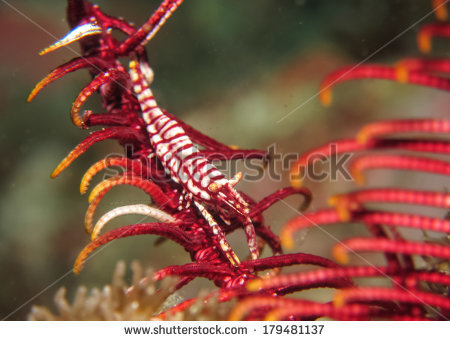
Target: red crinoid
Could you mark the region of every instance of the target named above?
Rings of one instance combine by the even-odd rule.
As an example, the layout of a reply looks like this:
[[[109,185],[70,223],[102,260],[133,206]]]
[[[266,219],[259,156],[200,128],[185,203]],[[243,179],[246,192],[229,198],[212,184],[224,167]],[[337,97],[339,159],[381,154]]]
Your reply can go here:
[[[123,20],[106,15],[97,7],[84,0],[69,0],[68,16],[72,31],[63,39],[43,51],[43,54],[80,39],[83,55],[58,67],[39,83],[30,95],[29,101],[46,85],[72,71],[88,68],[95,79],[80,92],[70,112],[73,123],[80,128],[105,127],[90,134],[61,162],[52,174],[55,178],[94,143],[113,138],[126,147],[126,157],[109,157],[94,164],[83,177],[80,190],[85,193],[93,176],[108,167],[119,166],[123,170],[121,174],[103,181],[91,191],[85,222],[86,229],[93,239],[82,251],[75,262],[74,271],[79,272],[88,256],[97,248],[113,240],[143,234],[151,234],[170,239],[183,247],[190,255],[192,263],[167,267],[156,272],[153,279],[159,280],[167,276],[179,276],[178,289],[198,276],[213,280],[219,291],[210,295],[225,301],[235,298],[239,301],[229,319],[314,319],[325,316],[337,319],[444,319],[450,316],[448,261],[450,257],[450,246],[437,240],[415,241],[405,238],[398,228],[403,227],[436,233],[445,236],[450,234],[450,222],[444,218],[397,212],[395,204],[427,206],[450,209],[450,195],[445,192],[416,190],[407,188],[371,188],[335,196],[330,199],[331,208],[300,214],[286,224],[279,239],[264,222],[263,212],[278,201],[295,194],[303,195],[304,201],[301,211],[307,208],[312,198],[311,192],[301,185],[302,172],[318,160],[317,154],[325,158],[348,152],[356,153],[350,169],[356,182],[362,184],[366,170],[382,168],[450,175],[450,164],[437,157],[450,153],[450,142],[443,137],[450,132],[450,120],[425,119],[391,120],[365,125],[354,139],[339,140],[313,150],[299,158],[292,169],[292,186],[277,191],[258,202],[245,193],[239,193],[250,206],[248,215],[252,222],[261,248],[267,243],[274,256],[231,264],[227,253],[223,252],[222,237],[212,230],[205,219],[189,202],[180,185],[169,176],[162,162],[154,154],[146,125],[126,68],[118,58],[137,58],[146,64],[145,46],[183,1],[165,0],[147,22],[138,29]],[[341,81],[360,78],[381,78],[450,90],[450,81],[439,74],[448,72],[450,62],[446,60],[405,59],[393,67],[370,65],[353,66],[337,71],[325,80],[320,91],[324,104],[331,104],[331,87]],[[332,253],[341,265],[320,256],[302,253],[283,254],[282,246],[290,250],[294,245],[294,233],[301,229],[351,222],[363,224],[370,232],[370,237],[357,237],[337,243]],[[265,161],[269,158],[265,151],[235,149],[214,140],[164,111],[165,115],[176,121],[193,142],[202,147],[200,154],[209,160],[225,160],[255,158]],[[150,196],[153,206],[141,204],[119,207],[107,213],[94,225],[93,218],[96,208],[106,193],[116,186],[124,184],[137,187]],[[333,302],[320,303],[310,300],[282,296],[307,289],[325,287],[339,289]],[[160,222],[129,225],[101,234],[102,227],[116,217],[125,214],[139,214],[153,217]],[[211,205],[209,210],[225,235],[242,227],[242,220]],[[349,265],[350,255],[368,251],[383,253],[387,264],[375,265],[363,258],[365,265]],[[418,36],[423,51],[433,35],[445,36],[448,29],[447,24],[425,27]],[[106,113],[81,112],[82,104],[97,90],[101,96]],[[354,280],[360,277],[383,277],[390,281],[390,287],[356,285]],[[316,265],[319,269],[280,275],[279,268],[298,264]],[[160,314],[159,319],[188,308],[196,299],[184,302]],[[375,202],[394,206],[393,212],[373,208]],[[439,18],[444,18],[444,2],[434,1]],[[128,37],[121,42],[110,33],[114,29],[122,31]],[[144,77],[150,84],[153,76],[149,67]],[[264,278],[257,273],[271,269]]]

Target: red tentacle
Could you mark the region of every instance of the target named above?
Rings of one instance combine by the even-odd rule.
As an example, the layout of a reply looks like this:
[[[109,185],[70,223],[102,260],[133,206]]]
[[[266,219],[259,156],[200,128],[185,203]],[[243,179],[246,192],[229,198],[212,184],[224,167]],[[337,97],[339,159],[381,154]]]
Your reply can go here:
[[[366,64],[368,65],[354,65],[343,68],[330,74],[322,83],[320,87],[320,99],[323,105],[328,106],[331,104],[332,98],[332,87],[345,81],[364,79],[381,79],[394,81],[398,82],[432,87],[443,90],[450,91],[450,79],[445,78],[424,73],[417,71],[409,71],[406,80],[403,73],[398,73],[397,68],[388,66],[376,65]]]
[[[71,118],[73,123],[78,127],[87,128],[84,121],[88,118],[86,117],[92,113],[88,112],[87,114],[80,116],[79,113],[81,107],[87,99],[90,96],[105,83],[114,81],[120,84],[126,90],[125,86],[120,83],[127,79],[128,74],[120,70],[116,69],[108,69],[105,73],[100,74],[91,81],[80,93],[75,100],[72,107],[71,114]]]
[[[139,28],[134,34],[126,39],[119,47],[116,52],[119,56],[121,55],[125,55],[132,51],[136,50],[139,45],[144,46],[157,32],[165,22],[170,16],[178,7],[184,0],[164,0],[158,8],[146,23]]]
[[[357,134],[357,139],[359,143],[364,143],[371,139],[376,138],[383,137],[387,135],[403,133],[414,133],[418,132],[423,133],[431,133],[435,134],[442,133],[450,133],[450,120],[426,119],[413,119],[409,120],[392,120],[375,122],[364,126]]]
[[[450,247],[437,244],[405,241],[393,240],[382,238],[353,238],[335,245],[333,249],[333,256],[341,263],[345,264],[349,262],[348,255],[349,252],[366,251],[397,253],[412,255],[432,256],[433,257],[448,259],[450,258]]]
[[[402,203],[425,206],[432,206],[446,208],[450,208],[450,194],[441,192],[424,191],[389,188],[378,188],[358,191],[340,195],[333,196],[329,200],[330,205],[335,206],[339,212],[341,218],[345,221],[350,220],[351,212],[354,211],[361,211],[363,208],[363,204],[372,202],[389,203]]]
[[[275,192],[264,198],[259,202],[257,204],[253,205],[250,214],[251,218],[252,217],[256,216],[262,212],[266,210],[274,204],[280,201],[289,196],[298,194],[302,196],[304,200],[303,201],[298,211],[304,211],[309,205],[312,200],[312,193],[308,189],[303,187],[301,188],[286,187]]]
[[[383,168],[407,170],[433,173],[437,174],[450,175],[450,163],[440,160],[422,157],[405,156],[395,155],[364,155],[356,158],[352,163],[350,168],[355,181],[360,184],[364,183],[363,170]]]
[[[283,307],[271,310],[266,316],[264,320],[269,321],[292,320],[292,319],[301,320],[308,317],[310,318],[327,317],[338,320],[367,320],[372,316],[377,315],[381,310],[378,308],[360,304],[349,304],[342,307],[336,307],[329,303],[326,304],[313,302],[298,302],[296,306],[292,307]]]
[[[117,139],[123,142],[137,142],[140,144],[146,143],[145,136],[143,136],[133,128],[121,127],[114,127],[94,132],[89,135],[70,152],[61,162],[52,173],[51,176],[53,178],[57,177],[62,171],[68,167],[71,163],[88,149],[94,144],[98,142],[103,141],[107,139]]]
[[[173,224],[161,223],[149,223],[145,224],[138,224],[116,228],[116,229],[109,231],[95,239],[82,250],[76,260],[74,266],[74,272],[79,274],[87,257],[95,250],[101,246],[114,240],[132,236],[147,234],[159,235],[172,240],[185,248],[185,249],[190,250],[195,248],[196,244],[191,237],[184,232],[177,226]]]
[[[280,255],[254,260],[244,261],[240,264],[245,267],[254,271],[263,271],[271,268],[275,268],[301,264],[315,265],[323,267],[337,267],[338,265],[329,259],[314,255],[310,254],[300,253],[296,253],[294,254]]]
[[[101,59],[97,57],[77,57],[59,66],[52,71],[44,78],[37,84],[30,94],[27,100],[28,102],[32,101],[35,96],[45,87],[49,84],[58,79],[69,73],[80,69],[94,66],[100,70],[104,70],[105,66]]]
[[[447,10],[446,7],[448,0],[432,0],[432,6],[435,13],[436,18],[439,20],[443,21],[447,20],[448,16]]]
[[[162,269],[154,273],[154,280],[160,280],[168,276],[184,276],[203,277],[214,280],[218,277],[232,277],[236,275],[235,271],[228,266],[221,266],[209,264],[201,263],[193,263],[177,266],[170,266]]]
[[[450,38],[450,25],[447,23],[428,23],[420,28],[420,30],[417,36],[417,40],[418,46],[421,52],[425,53],[429,53],[432,47],[431,40],[435,37],[439,37]]]
[[[337,293],[334,299],[334,303],[338,308],[350,302],[379,301],[411,303],[412,304],[435,306],[448,310],[450,309],[450,298],[442,297],[444,296],[425,292],[417,291],[407,291],[399,289],[393,289],[381,287],[368,287],[364,288],[352,288],[343,290]]]
[[[314,226],[319,226],[325,224],[332,224],[342,222],[342,221],[338,213],[335,209],[325,209],[300,215],[292,219],[286,223],[281,232],[281,236],[282,245],[288,249],[292,249],[294,247],[293,234],[298,231],[302,229],[307,228]]]
[[[398,273],[398,269],[394,267],[389,268],[385,267],[360,266],[356,267],[335,267],[321,269],[300,273],[293,273],[281,275],[266,279],[256,279],[249,282],[246,287],[251,291],[257,291],[295,285],[301,285],[305,286],[310,285],[318,285],[322,282],[329,280],[340,278],[345,279],[352,277],[370,277],[387,276]]]

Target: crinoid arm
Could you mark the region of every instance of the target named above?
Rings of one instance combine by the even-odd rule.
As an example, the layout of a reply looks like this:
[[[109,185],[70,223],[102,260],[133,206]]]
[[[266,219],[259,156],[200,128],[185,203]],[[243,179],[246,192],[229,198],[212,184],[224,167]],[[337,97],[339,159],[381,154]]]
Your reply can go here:
[[[101,69],[101,60],[97,57],[77,57],[59,66],[52,71],[44,78],[37,84],[30,94],[27,100],[28,102],[32,101],[37,94],[45,87],[49,84],[67,74],[78,70],[83,68],[94,67]]]
[[[117,51],[119,55],[125,55],[134,50],[139,46],[145,46],[155,35],[164,24],[171,15],[178,7],[184,0],[164,0],[158,8],[145,24],[140,27],[134,34],[126,39],[121,45]]]
[[[66,46],[87,36],[100,34],[102,33],[102,29],[95,20],[90,21],[92,22],[88,22],[76,27],[65,36],[53,44],[43,50],[38,54],[42,55],[51,52],[64,46]]]
[[[323,81],[320,87],[320,99],[323,105],[327,106],[331,105],[332,99],[332,88],[338,84],[345,81],[363,79],[381,79],[394,81],[402,83],[414,84],[428,87],[432,87],[450,92],[450,80],[444,77],[436,76],[422,72],[413,70],[408,72],[406,76],[395,67],[374,64],[372,65],[361,65],[357,64],[346,67],[332,73]]]
[[[299,208],[299,211],[304,211],[308,207],[312,200],[312,193],[308,189],[304,187],[300,188],[286,187],[287,188],[280,189],[264,198],[253,206],[250,212],[250,216],[253,217],[266,210],[273,205],[278,202],[290,196],[295,195],[299,195],[303,197],[303,201]]]
[[[117,69],[110,69],[103,73],[100,74],[89,83],[80,93],[75,100],[72,107],[71,113],[71,117],[72,121],[76,126],[81,128],[85,128],[85,122],[87,119],[86,115],[80,115],[79,112],[81,107],[88,98],[97,90],[103,85],[110,82],[117,82],[121,84],[128,76],[126,73]],[[122,85],[124,88],[126,86]]]
[[[133,205],[128,205],[114,208],[103,215],[97,222],[92,231],[91,238],[92,240],[96,239],[99,235],[104,226],[110,221],[117,217],[125,215],[134,214],[146,216],[156,219],[161,222],[164,223],[181,224],[181,222],[169,214],[165,212],[154,207],[149,206],[144,204],[137,204]]]
[[[222,265],[215,265],[204,263],[205,264],[197,263],[191,263],[178,266],[176,265],[167,267],[155,272],[153,279],[156,280],[160,280],[168,276],[180,276],[199,277],[203,277],[214,280],[217,277],[222,277],[233,276],[234,272],[230,267]]]
[[[50,177],[55,178],[65,169],[76,159],[94,144],[98,142],[103,141],[107,139],[117,139],[121,141],[137,141],[142,142],[142,137],[136,130],[132,128],[122,127],[111,127],[103,130],[97,131],[92,133],[88,136],[69,153],[61,162],[52,173]]]
[[[427,243],[397,240],[393,240],[385,238],[364,238],[352,238],[335,245],[333,249],[333,256],[340,264],[347,264],[349,261],[349,252],[353,253],[360,252],[373,252],[398,253],[409,255],[415,255],[428,256],[446,259],[450,258],[450,248],[447,246],[434,243]]]
[[[355,180],[358,184],[364,184],[364,178],[363,171],[369,169],[376,169],[383,168],[407,170],[440,174],[450,176],[450,163],[442,160],[424,157],[419,157],[404,155],[386,155],[365,155],[357,157],[350,166],[352,175]]]
[[[409,190],[398,188],[377,188],[375,189],[367,189],[344,194],[337,195],[330,197],[328,201],[330,206],[336,207],[340,216],[343,221],[349,221],[353,211],[362,211],[366,203],[387,203],[408,204],[422,206],[427,206],[447,208],[450,209],[450,194],[443,192],[424,191],[414,190]]]
[[[370,139],[384,137],[387,135],[411,133],[445,134],[450,133],[450,120],[442,119],[412,119],[408,120],[389,120],[376,122],[365,125],[357,134],[356,140],[363,144],[370,140]]]
[[[447,20],[448,16],[448,14],[446,6],[448,2],[447,0],[432,0],[432,6],[435,13],[436,18],[439,20],[443,21]]]
[[[107,168],[116,166],[124,169],[128,172],[130,172],[136,175],[136,177],[142,177],[146,175],[149,171],[146,166],[140,161],[120,156],[112,156],[101,160],[92,165],[86,172],[83,176],[80,185],[80,193],[85,194],[93,177],[101,171]]]
[[[173,205],[172,201],[153,181],[144,179],[140,177],[125,173],[102,181],[93,189],[89,197],[89,206],[85,215],[85,226],[86,230],[89,234],[93,234],[93,219],[96,208],[102,199],[110,190],[119,185],[127,185],[136,187],[144,191],[159,208],[163,209],[168,208],[170,209]]]
[[[431,52],[432,48],[432,39],[435,37],[441,37],[450,38],[450,25],[447,23],[439,22],[437,23],[429,23],[421,27],[419,32],[417,36],[417,42],[419,49],[422,53],[427,53]]]
[[[95,239],[83,249],[76,259],[74,266],[74,272],[78,274],[81,270],[85,261],[93,251],[105,244],[114,240],[133,236],[147,234],[158,235],[170,239],[179,244],[188,250],[192,248],[195,244],[193,240],[175,224],[161,223],[148,223],[146,224],[138,224],[116,228],[116,229],[109,231]]]

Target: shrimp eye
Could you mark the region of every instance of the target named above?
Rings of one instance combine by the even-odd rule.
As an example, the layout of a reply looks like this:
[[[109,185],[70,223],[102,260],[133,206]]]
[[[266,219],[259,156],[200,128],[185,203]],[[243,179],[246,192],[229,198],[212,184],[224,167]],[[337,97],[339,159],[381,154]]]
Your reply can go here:
[[[218,183],[214,182],[212,183],[208,186],[208,188],[211,192],[215,192],[219,191],[222,187],[222,185]]]

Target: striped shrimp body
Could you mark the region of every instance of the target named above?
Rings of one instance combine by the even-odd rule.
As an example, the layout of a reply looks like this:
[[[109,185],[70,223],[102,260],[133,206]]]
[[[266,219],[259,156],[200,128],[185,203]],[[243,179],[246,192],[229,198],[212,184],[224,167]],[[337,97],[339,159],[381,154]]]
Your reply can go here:
[[[217,209],[225,222],[228,220],[224,217],[235,216],[243,223],[252,260],[258,258],[257,242],[253,224],[249,216],[249,205],[234,188],[241,178],[241,173],[236,174],[230,181],[213,165],[207,159],[200,155],[200,152],[179,124],[165,114],[158,106],[150,89],[149,84],[154,77],[147,63],[133,60],[130,63],[130,75],[133,86],[133,90],[137,97],[140,104],[144,121],[146,122],[151,144],[155,154],[160,160],[173,181],[180,184],[189,198],[199,210],[209,225],[213,234],[217,237],[221,250],[233,266],[238,266],[240,261],[226,240],[225,235],[205,206]]]

